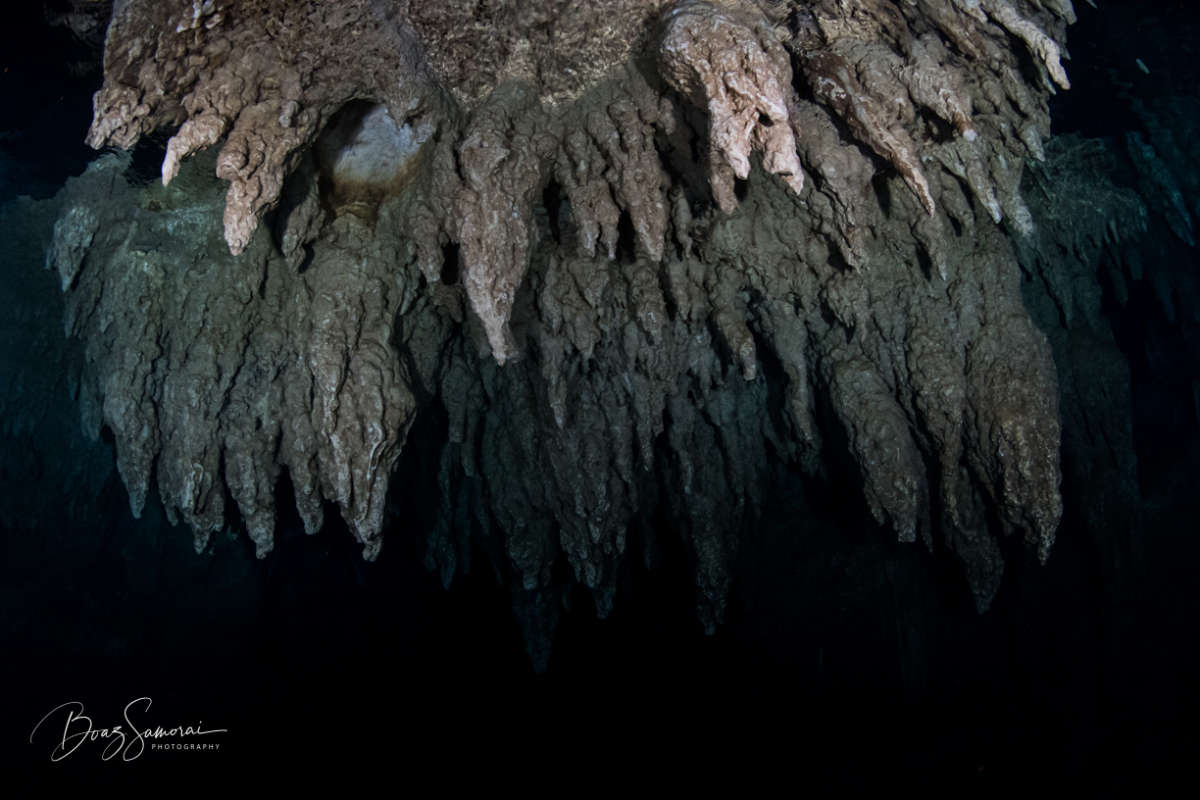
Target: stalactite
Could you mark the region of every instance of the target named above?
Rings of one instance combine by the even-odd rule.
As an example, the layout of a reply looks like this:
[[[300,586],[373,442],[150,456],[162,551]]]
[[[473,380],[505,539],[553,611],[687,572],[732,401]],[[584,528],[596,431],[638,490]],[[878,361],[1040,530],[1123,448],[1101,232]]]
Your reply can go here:
[[[1001,0],[946,0],[786,3],[733,0],[575,4],[486,3],[489,23],[423,4],[359,0],[335,5],[128,0],[111,24],[91,143],[128,146],[158,127],[177,128],[163,163],[164,187],[133,186],[110,156],[68,187],[51,257],[67,293],[70,331],[82,338],[135,513],[154,479],[166,508],[193,527],[199,547],[225,520],[227,491],[262,556],[272,547],[274,483],[288,478],[307,529],[320,527],[323,501],[335,502],[370,558],[380,550],[389,477],[414,417],[440,405],[448,435],[437,463],[440,513],[426,556],[448,584],[469,556],[469,536],[491,540],[533,637],[549,635],[563,595],[552,574],[560,556],[606,614],[630,533],[666,508],[689,548],[705,627],[721,621],[741,535],[759,514],[767,473],[776,459],[820,479],[832,447],[843,441],[863,483],[862,502],[901,539],[948,547],[960,557],[981,609],[997,591],[1004,562],[989,518],[1047,557],[1060,516],[1058,388],[1048,346],[1023,309],[1010,237],[1034,232],[1019,186],[1024,159],[1043,157],[1049,85],[1025,85],[1015,47],[1027,47],[1054,83],[1068,85],[1059,60],[1070,2],[1024,3],[1028,18]],[[783,414],[769,414],[773,380],[785,380]],[[570,46],[586,42],[587,68]]]

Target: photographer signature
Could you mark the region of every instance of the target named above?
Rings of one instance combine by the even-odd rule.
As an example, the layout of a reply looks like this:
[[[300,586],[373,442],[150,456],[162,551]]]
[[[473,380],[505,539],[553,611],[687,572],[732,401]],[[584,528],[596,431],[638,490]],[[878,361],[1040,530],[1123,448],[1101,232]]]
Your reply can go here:
[[[147,747],[160,740],[185,740],[227,733],[227,728],[205,729],[202,722],[191,725],[168,726],[139,724],[133,720],[149,711],[153,701],[148,697],[141,697],[127,703],[122,713],[123,723],[99,728],[85,712],[84,704],[78,701],[65,702],[48,712],[35,726],[30,735],[30,744],[43,726],[54,729],[56,716],[62,723],[61,738],[57,739],[49,757],[52,762],[61,761],[77,752],[86,744],[96,743],[101,746],[100,756],[105,762],[120,756],[123,761],[133,761],[143,755]]]

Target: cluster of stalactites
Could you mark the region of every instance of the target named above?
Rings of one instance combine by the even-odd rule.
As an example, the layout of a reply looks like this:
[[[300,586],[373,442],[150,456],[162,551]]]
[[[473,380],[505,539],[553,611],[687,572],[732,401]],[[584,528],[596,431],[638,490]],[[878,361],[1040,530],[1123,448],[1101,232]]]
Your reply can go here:
[[[668,470],[676,514],[687,517],[707,619],[719,618],[733,545],[728,533],[757,506],[767,443],[813,472],[822,457],[813,399],[822,391],[862,472],[865,501],[877,520],[912,541],[940,524],[984,607],[997,587],[1002,563],[984,507],[1046,555],[1059,517],[1056,388],[1048,351],[1022,309],[1011,255],[996,223],[1032,226],[1017,189],[1023,158],[1041,156],[1050,83],[1066,85],[1057,38],[1073,13],[1067,0],[1026,3],[1028,19],[1003,0],[944,0],[777,3],[739,1],[644,3],[657,36],[655,58],[613,65],[596,84],[549,105],[526,58],[491,91],[457,109],[439,87],[400,2],[313,4],[127,0],[112,25],[90,142],[129,145],[157,126],[180,125],[163,164],[164,184],[187,172],[186,156],[223,140],[215,171],[229,183],[220,258],[197,218],[146,211],[152,202],[127,190],[113,208],[94,179],[64,215],[53,257],[74,300],[72,330],[84,338],[135,509],[143,504],[153,468],[166,506],[204,535],[222,525],[227,488],[263,554],[270,548],[275,482],[286,470],[307,528],[319,527],[322,500],[336,501],[370,556],[378,550],[387,480],[422,397],[438,396],[449,411],[455,467],[488,503],[522,587],[544,586],[559,551],[604,600],[630,524],[648,501],[639,470]],[[374,211],[360,219],[321,187],[361,192],[338,141],[390,176],[369,186]],[[760,347],[770,347],[787,380],[786,423],[768,422]],[[1026,85],[1009,35],[1037,56],[1046,85]],[[501,365],[529,346],[537,363],[497,368],[468,350],[477,333]],[[171,241],[170,230],[192,237],[185,259],[144,249],[143,240]],[[354,123],[334,115],[354,98],[383,104]],[[569,205],[569,225],[543,203],[552,180]],[[272,243],[258,222],[278,204],[281,241]],[[451,252],[461,259],[457,286],[441,281]],[[403,160],[378,153],[376,143],[405,141]],[[547,240],[539,214],[557,218],[562,239]],[[453,455],[443,456],[444,489],[450,492]],[[620,247],[626,219],[634,234],[630,248]],[[152,204],[187,206],[169,192]],[[524,331],[511,324],[525,297]],[[715,209],[701,200],[706,179]]]
[[[107,36],[104,61],[105,83],[94,99],[95,115],[87,141],[94,148],[113,145],[128,149],[142,137],[162,127],[178,127],[168,144],[161,171],[164,185],[174,180],[182,160],[202,149],[222,144],[215,172],[229,184],[224,217],[226,242],[235,256],[246,248],[263,215],[278,204],[285,180],[334,114],[351,100],[367,98],[386,104],[395,119],[402,122],[426,112],[438,99],[412,30],[389,19],[381,4],[360,0],[326,4],[297,4],[283,0],[251,4],[225,0],[130,0],[117,5]]]
[[[1043,19],[1025,18],[1006,0],[928,0],[898,5],[889,0],[801,3],[681,0],[660,13],[656,69],[668,92],[653,88],[659,79],[632,76],[624,97],[602,105],[584,89],[559,99],[552,114],[536,82],[555,83],[549,66],[521,70],[522,39],[495,78],[526,83],[520,117],[505,113],[511,88],[484,97],[455,115],[435,79],[461,84],[467,78],[435,58],[444,75],[433,75],[424,58],[446,50],[433,37],[438,17],[423,13],[410,25],[407,5],[356,0],[329,8],[265,2],[251,6],[219,0],[131,1],[120,5],[107,37],[104,87],[97,95],[90,144],[129,146],[157,127],[178,125],[162,167],[164,183],[176,176],[182,158],[223,141],[216,172],[230,184],[225,211],[225,237],[233,254],[243,251],[264,214],[279,203],[285,179],[334,113],[351,98],[367,98],[386,105],[398,123],[432,113],[455,152],[436,181],[457,184],[453,198],[431,214],[444,219],[425,233],[424,250],[435,254],[448,239],[461,244],[470,298],[501,364],[515,353],[507,326],[514,294],[528,265],[532,209],[551,176],[563,183],[580,218],[583,251],[614,253],[620,213],[629,213],[645,253],[661,259],[667,207],[664,176],[653,147],[655,135],[672,135],[671,96],[693,104],[707,114],[707,168],[715,204],[726,213],[736,209],[735,180],[748,177],[752,152],[795,193],[803,191],[805,166],[838,196],[840,238],[851,243],[854,211],[866,186],[821,161],[794,78],[806,85],[813,101],[848,128],[859,144],[895,169],[926,213],[935,213],[937,186],[925,173],[933,163],[967,183],[993,220],[1029,231],[1029,215],[1017,192],[1021,154],[1039,158],[1048,123],[1041,92],[1024,84],[1006,37],[1020,39],[1044,69],[1046,87],[1068,85],[1054,31],[1075,17],[1069,0],[1032,3]],[[614,0],[587,13],[656,14],[664,3]],[[613,64],[600,83],[633,71]],[[946,140],[926,116],[940,120],[955,136]],[[596,28],[626,34],[627,24]]]
[[[370,560],[380,551],[388,483],[415,411],[415,399],[389,341],[395,320],[412,293],[389,274],[389,252],[363,251],[362,240],[318,248],[303,274],[273,249],[270,238],[260,231],[240,258],[230,255],[219,238],[220,201],[213,181],[196,174],[199,164],[187,164],[173,187],[131,187],[124,176],[129,160],[107,155],[63,190],[66,211],[59,219],[48,258],[67,293],[66,330],[83,340],[86,363],[85,429],[98,439],[102,425],[113,433],[120,472],[134,517],[140,516],[155,485],[170,522],[183,521],[193,530],[197,550],[227,524],[226,499],[232,499],[261,558],[273,549],[277,482],[286,473],[303,527],[312,534],[324,525],[324,503],[335,503]]]

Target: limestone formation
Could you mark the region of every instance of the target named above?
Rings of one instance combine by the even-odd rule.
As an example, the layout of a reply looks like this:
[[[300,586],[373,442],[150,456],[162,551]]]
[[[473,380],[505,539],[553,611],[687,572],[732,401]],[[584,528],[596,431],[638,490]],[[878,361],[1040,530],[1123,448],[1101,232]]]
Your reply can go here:
[[[1044,157],[1050,85],[1068,86],[1060,61],[1069,1],[925,0],[489,2],[467,5],[364,0],[336,3],[126,0],[113,13],[90,143],[128,147],[155,129],[174,132],[163,162],[164,187],[136,185],[117,156],[106,156],[68,187],[51,257],[67,294],[69,331],[81,337],[135,512],[155,482],[165,507],[193,528],[199,545],[226,520],[228,495],[262,556],[271,549],[276,483],[289,480],[307,529],[321,526],[323,502],[335,503],[371,558],[380,551],[390,473],[417,415],[444,415],[447,435],[438,461],[439,517],[428,546],[429,562],[448,581],[468,562],[471,539],[487,542],[533,632],[551,628],[562,593],[552,574],[561,557],[606,614],[632,531],[652,530],[657,509],[676,522],[693,561],[701,620],[710,628],[721,620],[735,556],[762,503],[767,474],[776,462],[821,480],[845,449],[863,484],[862,502],[902,540],[949,548],[960,558],[981,609],[1000,586],[1004,534],[1018,534],[1045,560],[1060,517],[1058,384],[1048,344],[1023,307],[1012,240],[1036,229],[1019,190],[1024,163]],[[1048,79],[1026,84],[1021,67],[1030,54]]]
[[[780,175],[793,191],[800,192],[804,182],[790,128],[787,102],[793,77],[787,56],[764,17],[747,12],[741,21],[733,16],[734,9],[699,1],[679,3],[667,13],[660,53],[663,76],[669,85],[707,112],[709,120],[710,178],[718,205],[726,212],[735,208],[734,178],[747,179],[750,168],[750,150],[762,152],[766,171]]]

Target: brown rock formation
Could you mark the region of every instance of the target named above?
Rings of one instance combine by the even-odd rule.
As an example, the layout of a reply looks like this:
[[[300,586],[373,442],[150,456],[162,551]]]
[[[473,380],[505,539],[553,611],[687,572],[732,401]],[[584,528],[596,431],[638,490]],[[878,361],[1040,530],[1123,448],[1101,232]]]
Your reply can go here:
[[[1051,83],[1067,85],[1058,57],[1071,3],[991,0],[753,2],[483,2],[468,11],[388,0],[335,3],[127,0],[114,13],[90,143],[129,146],[151,130],[178,127],[162,165],[165,188],[129,186],[118,159],[104,158],[70,187],[52,256],[68,294],[69,328],[82,339],[135,511],[155,474],[164,504],[203,537],[223,524],[227,490],[262,554],[270,550],[275,482],[287,475],[308,529],[320,526],[322,500],[336,502],[370,558],[378,551],[389,475],[415,415],[438,403],[449,422],[439,475],[443,513],[429,556],[448,578],[465,557],[467,533],[500,538],[510,568],[544,621],[553,563],[560,553],[607,610],[628,530],[662,504],[681,522],[694,560],[703,621],[719,621],[740,529],[755,517],[773,456],[819,476],[831,445],[842,440],[860,470],[867,507],[903,540],[943,541],[961,557],[981,609],[991,601],[1003,568],[995,534],[1018,530],[1045,559],[1060,516],[1058,389],[1049,347],[1025,312],[1008,231],[1033,231],[1018,187],[1025,158],[1041,158]],[[1026,85],[1010,33],[1033,53],[1045,80]],[[212,168],[228,185],[220,231]]]

